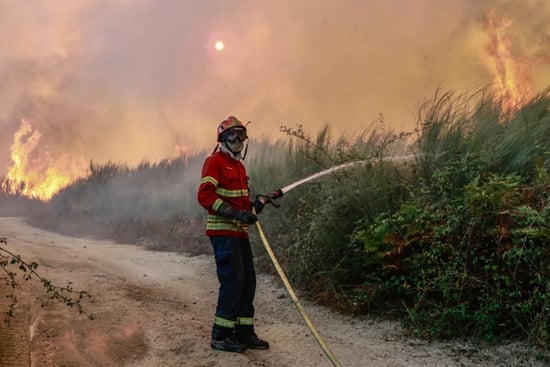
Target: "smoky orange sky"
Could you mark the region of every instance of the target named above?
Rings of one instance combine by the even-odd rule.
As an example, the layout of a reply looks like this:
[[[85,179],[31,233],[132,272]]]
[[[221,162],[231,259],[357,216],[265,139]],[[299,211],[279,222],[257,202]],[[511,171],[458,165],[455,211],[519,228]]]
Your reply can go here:
[[[144,160],[157,161],[174,155],[178,147],[191,151],[214,148],[216,124],[230,114],[251,122],[249,136],[283,138],[279,126],[301,123],[309,132],[328,122],[335,132],[358,133],[382,115],[388,127],[401,131],[415,127],[418,106],[438,89],[466,92],[490,85],[495,78],[483,60],[483,50],[487,42],[486,15],[490,10],[509,21],[505,31],[511,43],[513,56],[524,63],[535,91],[550,86],[550,2],[545,0],[506,1],[502,0],[230,0],[0,0],[0,174],[10,166],[10,146],[23,118],[42,134],[33,159],[48,159],[52,162],[125,162],[132,165]],[[221,52],[214,45],[219,39],[226,45]]]

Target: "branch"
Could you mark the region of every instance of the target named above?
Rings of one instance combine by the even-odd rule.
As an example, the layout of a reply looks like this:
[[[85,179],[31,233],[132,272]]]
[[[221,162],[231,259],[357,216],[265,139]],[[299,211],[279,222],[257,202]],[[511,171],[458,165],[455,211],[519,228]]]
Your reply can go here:
[[[76,306],[81,314],[85,313],[81,301],[93,297],[86,291],[77,291],[73,289],[70,281],[65,288],[54,284],[49,280],[37,272],[38,263],[34,262],[29,263],[22,259],[20,255],[17,255],[1,246],[0,247],[0,268],[7,276],[5,279],[7,285],[11,288],[11,292],[6,297],[11,300],[10,304],[6,313],[7,315],[5,322],[9,322],[9,318],[13,316],[14,309],[17,303],[17,298],[15,295],[15,289],[18,285],[16,278],[17,274],[7,268],[10,266],[18,266],[18,269],[25,273],[23,279],[27,281],[31,280],[33,275],[40,280],[47,293],[51,294],[51,298],[63,303],[70,307]],[[0,245],[6,245],[7,245],[7,238],[0,238]],[[85,315],[90,319],[96,318],[94,314],[89,313]],[[72,295],[78,295],[77,297]]]

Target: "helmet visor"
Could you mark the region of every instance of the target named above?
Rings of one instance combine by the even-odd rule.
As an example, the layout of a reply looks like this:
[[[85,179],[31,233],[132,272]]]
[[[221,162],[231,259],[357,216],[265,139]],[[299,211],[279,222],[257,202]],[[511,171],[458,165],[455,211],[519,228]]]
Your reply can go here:
[[[238,141],[242,143],[243,142],[248,138],[246,132],[246,130],[241,128],[232,128],[223,133],[222,140],[230,143],[234,143]]]

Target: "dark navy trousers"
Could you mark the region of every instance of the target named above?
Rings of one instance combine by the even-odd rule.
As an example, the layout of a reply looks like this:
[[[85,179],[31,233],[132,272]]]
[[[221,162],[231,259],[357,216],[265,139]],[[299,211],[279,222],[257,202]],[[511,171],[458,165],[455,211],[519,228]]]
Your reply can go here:
[[[252,327],[254,312],[253,304],[256,287],[256,275],[251,247],[249,239],[224,236],[211,236],[210,241],[214,251],[217,276],[220,284],[213,331],[213,336],[217,338],[224,337],[236,327],[240,325]]]

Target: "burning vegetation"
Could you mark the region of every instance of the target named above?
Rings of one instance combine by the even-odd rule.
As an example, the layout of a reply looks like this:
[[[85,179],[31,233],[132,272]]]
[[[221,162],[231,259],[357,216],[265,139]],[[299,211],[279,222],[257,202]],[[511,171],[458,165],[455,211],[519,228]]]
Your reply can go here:
[[[42,135],[39,130],[33,130],[31,123],[23,118],[19,130],[14,134],[13,143],[10,149],[10,153],[12,164],[9,168],[5,178],[0,186],[4,193],[47,201],[58,192],[86,173],[79,167],[75,167],[75,161],[66,156],[55,159],[49,154],[47,149],[38,149]]]
[[[509,115],[523,106],[534,96],[531,73],[536,61],[520,55],[514,55],[512,51],[513,41],[506,33],[507,29],[511,24],[511,20],[498,15],[493,11],[489,11],[486,17],[486,31],[488,39],[484,50],[485,54],[483,58],[489,70],[494,77],[493,89],[495,97],[500,104],[504,115]]]

